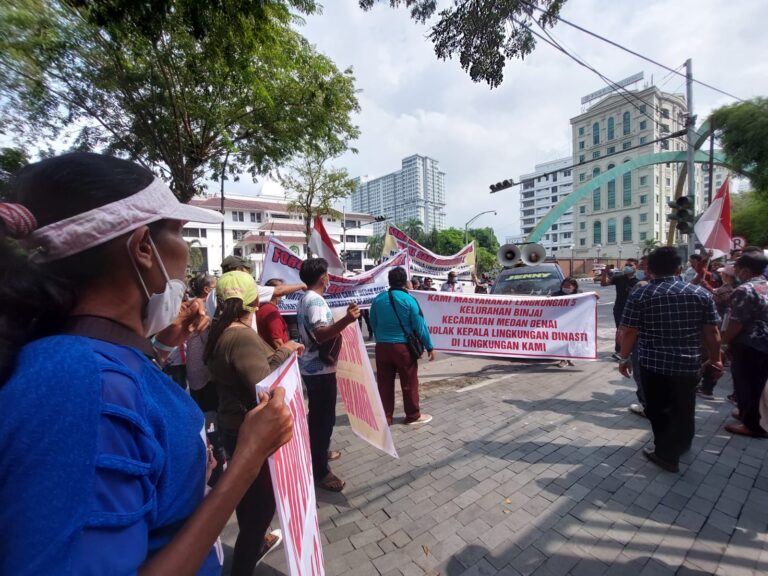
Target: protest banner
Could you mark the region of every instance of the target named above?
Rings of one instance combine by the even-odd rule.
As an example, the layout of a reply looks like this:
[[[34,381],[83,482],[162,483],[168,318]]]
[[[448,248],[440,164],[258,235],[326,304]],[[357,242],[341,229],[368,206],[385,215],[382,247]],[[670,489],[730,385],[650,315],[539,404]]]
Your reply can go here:
[[[268,461],[279,520],[284,539],[283,544],[290,576],[324,576],[324,569],[322,547],[318,521],[308,430],[300,374],[296,355],[292,354],[276,371],[256,385],[257,392],[269,392],[280,386],[285,389],[285,400],[293,418],[293,438],[273,454]]]
[[[595,359],[597,355],[597,298],[594,292],[561,297],[529,297],[474,295],[412,291],[421,308],[436,350],[453,353],[513,357],[530,357],[564,359]]]
[[[329,307],[346,307],[354,302],[362,308],[369,308],[375,296],[389,287],[388,274],[391,269],[398,266],[408,267],[408,257],[406,251],[395,254],[392,258],[369,271],[348,278],[330,274],[330,284],[324,295]],[[279,278],[288,284],[300,284],[299,271],[303,260],[277,239],[270,238],[267,247],[261,279],[262,284],[272,278]],[[297,292],[283,298],[277,306],[282,314],[295,314],[304,292]]]
[[[385,238],[383,252],[385,258],[390,257],[402,250],[406,250],[411,259],[410,269],[413,274],[438,278],[445,278],[450,271],[456,272],[459,277],[469,278],[475,264],[475,246],[473,241],[457,253],[451,256],[442,256],[432,252],[409,237],[395,226],[390,225]]]
[[[337,366],[337,386],[346,408],[352,430],[361,438],[375,447],[396,458],[398,457],[378,391],[377,385],[359,325],[355,321],[341,332],[342,343]]]

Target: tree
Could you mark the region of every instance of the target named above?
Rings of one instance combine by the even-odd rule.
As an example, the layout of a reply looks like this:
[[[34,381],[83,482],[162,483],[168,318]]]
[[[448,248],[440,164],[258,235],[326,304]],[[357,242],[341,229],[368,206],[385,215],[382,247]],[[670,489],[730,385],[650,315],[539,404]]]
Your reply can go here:
[[[763,193],[768,193],[768,98],[756,98],[755,99],[719,108],[711,115],[710,120],[713,124],[731,168],[749,177],[755,189]]]
[[[422,243],[424,236],[424,232],[423,223],[417,218],[411,218],[404,222],[395,225],[409,237],[418,243]]]
[[[536,42],[529,26],[536,24],[543,29],[554,26],[561,9],[567,0],[454,0],[453,6],[440,11],[437,22],[433,25],[429,34],[437,57],[442,60],[451,59],[457,55],[461,66],[475,82],[485,82],[492,88],[499,86],[503,80],[503,71],[506,61],[513,58],[523,59],[534,51]],[[411,18],[420,23],[425,23],[437,12],[437,2],[433,0],[388,0],[392,8],[403,6],[410,9]],[[359,0],[359,5],[365,10],[370,10],[378,0]]]
[[[476,257],[476,274],[491,273],[499,266],[496,256],[496,251],[492,252],[481,246],[477,248]]]
[[[439,231],[437,234],[437,243],[434,250],[437,253],[443,255],[451,255],[460,251],[464,246],[464,231],[456,228],[449,228]]]
[[[768,228],[765,223],[768,219],[768,197],[764,194],[760,194],[756,192],[747,192],[731,195],[732,209],[732,231],[734,235],[744,236],[750,245],[764,246],[768,245]]]
[[[469,238],[475,240],[478,247],[481,247],[494,254],[494,260],[496,252],[500,249],[500,244],[495,235],[493,228],[489,227],[484,228],[470,229],[468,233]]]
[[[146,165],[169,181],[174,193],[184,202],[199,191],[205,178],[219,179],[228,153],[227,173],[254,175],[269,171],[302,151],[317,145],[338,155],[358,133],[350,114],[358,109],[351,71],[340,72],[328,58],[316,52],[294,28],[296,17],[292,9],[308,14],[317,9],[313,0],[220,0],[211,3],[192,0],[165,0],[139,3],[128,0],[9,0],[0,10],[0,127],[30,143],[60,136],[63,129],[80,128],[73,146],[125,156]]]
[[[642,254],[645,255],[649,253],[661,245],[659,240],[655,238],[648,238],[642,242],[641,247],[642,245]]]
[[[288,210],[301,216],[305,224],[305,238],[308,245],[311,232],[311,224],[316,216],[333,215],[337,217],[342,215],[332,206],[336,201],[347,197],[356,189],[356,182],[350,178],[346,170],[327,167],[327,163],[333,156],[330,152],[312,148],[292,163],[287,174],[278,174],[279,180],[291,199],[288,205]]]
[[[26,152],[20,148],[5,147],[0,150],[0,201],[4,201],[8,199],[8,194],[12,175],[22,167],[29,163],[29,159]]]
[[[367,252],[369,257],[375,261],[379,261],[382,256],[384,245],[384,235],[379,234],[370,236],[367,242],[366,247]]]
[[[436,251],[438,240],[438,236],[439,234],[436,228],[432,228],[432,230],[427,233],[423,236],[423,240],[422,244],[427,248],[432,251]]]

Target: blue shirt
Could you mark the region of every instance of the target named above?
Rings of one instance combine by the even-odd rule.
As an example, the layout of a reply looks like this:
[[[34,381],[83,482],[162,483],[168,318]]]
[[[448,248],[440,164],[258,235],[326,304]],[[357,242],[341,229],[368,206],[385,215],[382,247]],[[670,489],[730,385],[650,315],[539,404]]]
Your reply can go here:
[[[637,287],[629,296],[624,310],[621,326],[639,329],[639,340],[637,346],[640,366],[657,373],[666,375],[693,374],[701,369],[702,330],[705,325],[717,326],[720,322],[712,296],[705,288],[670,277],[651,280],[647,285]]]
[[[59,575],[134,574],[146,559],[167,544],[202,501],[205,488],[206,450],[202,434],[204,417],[190,397],[137,349],[83,336],[63,335],[44,338],[27,344],[20,352],[13,376],[0,387],[0,471],[0,574],[55,574]],[[220,574],[220,563],[213,548],[198,574]]]
[[[415,333],[429,352],[433,347],[429,331],[417,302],[407,291],[396,289],[390,289],[389,291],[378,294],[373,301],[370,312],[370,321],[376,342],[381,343],[406,343],[406,336],[394,312],[389,296],[391,294],[403,326],[408,333]]]

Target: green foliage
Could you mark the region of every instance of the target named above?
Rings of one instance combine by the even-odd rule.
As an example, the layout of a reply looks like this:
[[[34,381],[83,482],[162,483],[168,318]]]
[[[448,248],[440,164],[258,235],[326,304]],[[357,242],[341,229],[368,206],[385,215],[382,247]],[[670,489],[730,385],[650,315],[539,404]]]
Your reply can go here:
[[[768,245],[768,227],[766,223],[768,219],[768,197],[764,194],[760,194],[756,192],[748,192],[731,196],[732,204],[732,234],[745,237],[750,245],[764,246]]]
[[[476,259],[476,273],[479,275],[485,273],[491,273],[499,267],[496,257],[496,251],[491,251],[481,246],[477,248]]]
[[[523,59],[532,53],[536,46],[536,41],[529,28],[536,23],[543,28],[554,26],[561,9],[567,0],[454,0],[453,5],[440,11],[436,22],[432,27],[429,35],[438,58],[442,60],[451,59],[457,55],[461,66],[475,82],[485,81],[491,88],[499,86],[503,80],[503,72],[506,61],[513,58]],[[394,8],[402,5],[410,9],[411,18],[423,24],[437,12],[437,0],[389,0],[390,6]],[[369,10],[380,0],[358,0],[362,9]]]
[[[661,245],[660,241],[655,238],[648,238],[641,243],[642,250],[642,254],[645,255],[649,253]]]
[[[464,246],[464,231],[456,228],[450,228],[439,231],[437,234],[437,241],[434,251],[441,255],[451,255],[460,251]]]
[[[367,252],[369,257],[375,261],[378,261],[382,256],[384,245],[384,235],[382,234],[370,236],[367,242],[366,247]]]
[[[8,199],[9,186],[12,175],[20,168],[29,163],[29,159],[26,152],[20,148],[12,148],[6,147],[0,149],[0,202]]]
[[[230,174],[249,173],[252,177],[272,169],[299,153],[317,147],[338,155],[359,132],[351,122],[351,113],[358,109],[351,71],[340,72],[330,60],[317,52],[294,28],[296,20],[291,8],[308,14],[317,9],[312,0],[219,0],[212,2],[169,0],[136,3],[129,0],[103,0],[99,1],[9,0],[0,9],[0,129],[11,131],[22,141],[39,143],[59,136],[64,128],[83,127],[73,145],[78,149],[92,149],[128,157],[146,165],[165,178],[179,198],[186,201],[199,191],[205,177],[220,178],[225,156],[229,155],[226,171]]]
[[[723,107],[713,112],[710,119],[714,126],[731,168],[749,177],[755,189],[768,194],[768,98],[756,98],[752,100]]]
[[[406,221],[395,225],[397,227],[413,240],[421,244],[425,238],[423,224],[418,218],[411,218]]]
[[[496,237],[493,228],[489,227],[473,229],[468,230],[468,236],[469,240],[474,239],[479,247],[481,247],[494,254],[494,261],[495,259],[495,255],[500,247],[500,243]]]
[[[436,228],[432,228],[432,230],[424,235],[422,245],[431,251],[436,252],[439,234]]]
[[[326,164],[334,156],[329,152],[312,148],[290,165],[288,173],[278,175],[280,182],[285,189],[290,199],[287,210],[299,214],[305,221],[305,237],[308,245],[310,236],[312,222],[316,216],[329,215],[342,216],[333,206],[336,201],[347,197],[356,189],[356,182],[348,176],[346,169],[329,168]]]

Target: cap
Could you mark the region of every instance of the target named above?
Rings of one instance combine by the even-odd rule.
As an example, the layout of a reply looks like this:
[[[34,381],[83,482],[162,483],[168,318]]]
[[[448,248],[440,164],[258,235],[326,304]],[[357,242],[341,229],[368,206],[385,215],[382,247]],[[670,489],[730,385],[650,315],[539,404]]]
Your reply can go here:
[[[235,255],[231,255],[224,258],[222,262],[222,270],[224,273],[236,270],[241,267],[243,267],[249,270],[252,270],[252,266],[249,261],[241,257]]]
[[[147,187],[132,195],[113,202],[56,222],[35,230],[25,238],[24,242],[28,247],[36,250],[35,260],[42,262],[58,260],[87,250],[151,223],[166,219],[214,224],[223,222],[223,216],[217,212],[181,203],[162,180],[155,178]]]
[[[726,265],[726,266],[718,268],[717,271],[718,274],[727,274],[727,275],[735,277],[735,270],[733,265],[731,264]]]
[[[242,300],[244,308],[251,312],[256,308],[248,305],[254,302],[257,302],[259,295],[256,283],[252,276],[248,273],[240,271],[231,271],[224,274],[218,279],[216,287],[216,293],[219,298],[224,301],[233,298],[237,298]]]

